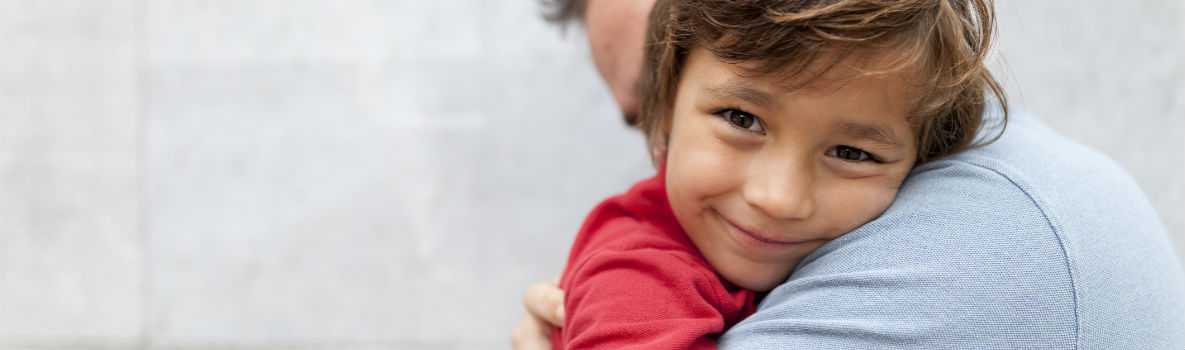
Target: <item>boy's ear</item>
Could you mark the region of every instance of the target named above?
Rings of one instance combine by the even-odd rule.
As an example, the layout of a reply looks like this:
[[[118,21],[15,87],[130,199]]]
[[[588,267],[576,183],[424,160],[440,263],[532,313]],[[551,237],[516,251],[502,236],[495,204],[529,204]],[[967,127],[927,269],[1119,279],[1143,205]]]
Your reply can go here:
[[[652,157],[659,163],[664,163],[667,155],[668,146],[672,129],[673,119],[673,115],[668,114],[668,115],[660,121],[659,127],[661,131],[661,138],[652,149]]]
[[[651,153],[652,163],[657,166],[665,163],[667,152],[666,145],[664,144],[662,145],[656,146],[651,149]]]
[[[654,142],[650,148],[651,158],[652,162],[656,167],[665,164],[668,152],[669,132],[665,132],[661,134],[661,139]]]

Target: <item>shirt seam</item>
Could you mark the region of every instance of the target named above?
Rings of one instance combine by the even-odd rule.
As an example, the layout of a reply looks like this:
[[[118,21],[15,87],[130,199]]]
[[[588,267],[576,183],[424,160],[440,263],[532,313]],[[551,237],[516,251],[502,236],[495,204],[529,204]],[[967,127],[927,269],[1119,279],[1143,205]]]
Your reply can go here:
[[[1041,214],[1058,243],[1058,247],[1061,251],[1067,275],[1071,286],[1072,300],[1074,304],[1074,349],[1079,349],[1081,331],[1080,303],[1076,273],[1069,253],[1068,244],[1064,236],[1061,226],[1057,223],[1056,216],[1053,209],[1048,207],[1034,189],[1029,188],[1021,175],[1010,175],[1016,172],[1010,167],[997,161],[987,158],[971,156],[964,156],[963,159],[950,159],[949,161],[962,163],[989,171],[1002,177],[1022,192],[1033,204]],[[1002,171],[996,168],[1004,168],[1009,171]],[[991,163],[990,167],[980,163]]]

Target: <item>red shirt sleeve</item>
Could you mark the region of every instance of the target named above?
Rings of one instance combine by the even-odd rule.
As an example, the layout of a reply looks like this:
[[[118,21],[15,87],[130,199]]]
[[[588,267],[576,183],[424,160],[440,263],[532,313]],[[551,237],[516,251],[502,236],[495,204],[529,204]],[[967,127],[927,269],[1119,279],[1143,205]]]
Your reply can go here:
[[[573,270],[566,289],[565,304],[567,318],[562,332],[564,349],[716,349],[716,339],[725,329],[725,320],[719,308],[723,293],[713,271],[678,252],[647,248],[625,251],[600,251],[592,254]]]

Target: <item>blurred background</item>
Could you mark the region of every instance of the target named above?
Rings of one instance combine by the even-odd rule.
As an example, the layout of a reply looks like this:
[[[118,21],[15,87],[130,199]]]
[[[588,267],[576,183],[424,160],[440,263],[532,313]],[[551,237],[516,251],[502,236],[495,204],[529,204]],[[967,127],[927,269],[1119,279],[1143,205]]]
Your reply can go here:
[[[0,349],[507,349],[510,330],[521,316],[520,293],[528,283],[556,276],[583,215],[598,201],[651,173],[641,137],[623,126],[611,98],[591,64],[581,29],[563,31],[542,21],[535,1],[446,0],[436,1],[197,1],[173,0],[41,1],[1,0],[0,5],[0,331]],[[1036,113],[1059,131],[1116,159],[1134,175],[1168,225],[1179,252],[1185,249],[1185,6],[1181,0],[1003,0],[998,4],[1001,38],[995,67],[1018,107]]]

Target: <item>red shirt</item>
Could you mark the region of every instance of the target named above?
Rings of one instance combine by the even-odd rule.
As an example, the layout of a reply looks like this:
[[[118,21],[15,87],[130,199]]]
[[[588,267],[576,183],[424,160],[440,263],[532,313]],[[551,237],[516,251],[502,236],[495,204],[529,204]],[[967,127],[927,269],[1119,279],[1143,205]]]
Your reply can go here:
[[[689,239],[674,216],[667,199],[662,173],[637,183],[626,193],[609,198],[601,203],[588,215],[573,244],[559,285],[565,292],[565,325],[552,334],[552,342],[556,349],[716,349],[716,338],[725,330],[753,312],[758,298],[757,293],[737,287],[719,276]]]

